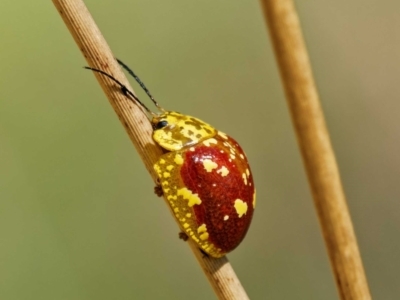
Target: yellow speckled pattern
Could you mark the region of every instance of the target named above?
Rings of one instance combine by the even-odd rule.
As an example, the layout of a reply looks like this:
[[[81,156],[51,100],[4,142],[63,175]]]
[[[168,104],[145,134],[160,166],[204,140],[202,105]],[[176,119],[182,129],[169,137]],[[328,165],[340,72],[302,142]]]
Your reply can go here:
[[[209,138],[209,139],[203,141],[203,144],[207,146],[208,147],[209,147],[213,144],[217,145],[215,144],[217,144],[217,140],[213,138]]]
[[[208,241],[209,235],[205,223],[199,226],[193,217],[195,214],[193,207],[201,204],[201,200],[197,194],[193,194],[190,190],[186,188],[180,178],[179,169],[180,171],[180,166],[175,163],[178,162],[182,162],[183,153],[179,151],[165,153],[162,157],[154,166],[154,168],[159,178],[165,178],[164,174],[167,173],[170,175],[167,180],[161,180],[161,183],[165,198],[167,199],[172,211],[179,223],[182,231],[184,232],[199,245],[201,249],[202,249],[214,257],[221,257],[225,254]],[[175,168],[169,168],[174,164]]]
[[[192,207],[195,205],[200,205],[202,201],[201,200],[198,196],[197,194],[193,194],[192,191],[191,191],[184,187],[178,190],[177,193],[178,196],[182,196],[184,199],[188,201],[188,204],[186,204],[190,207]]]
[[[157,128],[157,124],[162,121],[166,121],[167,125],[159,129],[155,129],[153,133],[153,139],[162,147],[170,151],[176,151],[188,146],[196,144],[207,139],[211,138],[217,134],[217,131],[210,125],[196,118],[175,112],[166,112],[153,118],[152,123],[154,128]],[[209,140],[208,143],[212,143],[216,140]]]

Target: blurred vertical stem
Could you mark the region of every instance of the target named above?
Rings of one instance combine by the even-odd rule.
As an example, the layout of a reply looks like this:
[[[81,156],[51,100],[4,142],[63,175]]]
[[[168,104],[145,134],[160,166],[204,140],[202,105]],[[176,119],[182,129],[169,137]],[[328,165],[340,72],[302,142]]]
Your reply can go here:
[[[128,81],[122,72],[105,40],[82,0],[53,0],[53,2],[89,65],[94,68],[100,69],[110,74],[119,80],[132,91]],[[125,129],[153,179],[156,183],[156,176],[152,167],[162,152],[161,148],[155,144],[152,138],[152,129],[149,121],[146,115],[140,107],[136,105],[121,93],[120,88],[112,81],[106,77],[96,73],[95,75]],[[188,242],[197,260],[212,286],[219,299],[248,299],[247,295],[230,264],[226,257],[216,259],[209,257],[205,257],[192,242]],[[183,273],[181,277],[185,277]]]
[[[298,17],[292,0],[261,0],[262,6],[269,29],[275,52],[290,111],[314,200],[320,223],[341,299],[371,299],[358,247],[341,182],[339,173],[314,81],[308,56],[302,35]]]

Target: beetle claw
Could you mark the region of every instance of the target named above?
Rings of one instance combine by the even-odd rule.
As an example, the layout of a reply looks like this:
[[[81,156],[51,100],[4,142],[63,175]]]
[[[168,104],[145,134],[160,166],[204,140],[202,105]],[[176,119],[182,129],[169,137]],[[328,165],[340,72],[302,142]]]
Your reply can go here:
[[[179,232],[178,236],[180,237],[178,238],[186,242],[188,239],[189,238],[187,234],[182,231],[183,232]]]
[[[163,192],[161,184],[160,184],[157,179],[157,183],[155,187],[154,188],[154,192],[158,197],[162,197],[164,193]]]
[[[202,254],[203,254],[203,258],[208,258],[211,256],[205,252],[205,251],[200,248],[199,249]]]

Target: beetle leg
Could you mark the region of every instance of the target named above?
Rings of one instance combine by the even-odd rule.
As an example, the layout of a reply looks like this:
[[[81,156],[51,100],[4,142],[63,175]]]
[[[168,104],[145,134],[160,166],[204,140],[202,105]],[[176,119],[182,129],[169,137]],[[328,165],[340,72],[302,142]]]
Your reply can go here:
[[[177,235],[179,235],[179,239],[181,239],[186,242],[188,239],[189,238],[187,234],[182,231]]]
[[[164,193],[163,192],[162,187],[159,181],[159,179],[157,179],[156,186],[154,188],[154,192],[158,197],[162,197]]]

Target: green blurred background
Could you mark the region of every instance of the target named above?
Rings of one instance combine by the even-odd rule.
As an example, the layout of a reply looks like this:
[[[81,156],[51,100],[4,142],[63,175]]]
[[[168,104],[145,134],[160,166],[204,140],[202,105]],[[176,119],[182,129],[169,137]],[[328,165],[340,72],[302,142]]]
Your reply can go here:
[[[214,299],[213,292],[187,246],[177,238],[178,229],[164,203],[153,194],[153,183],[92,74],[81,68],[86,64],[51,1],[0,1],[0,152],[0,299]],[[337,293],[291,125],[270,43],[258,1],[223,1],[151,1],[147,0],[103,1],[90,0],[86,3],[114,52],[137,72],[164,107],[199,117],[236,138],[246,150],[258,188],[258,204],[252,226],[244,242],[229,258],[251,299],[337,299]],[[296,1],[348,200],[372,293],[375,299],[398,299],[400,292],[398,277],[400,266],[400,212],[399,102],[400,38],[399,1],[375,1],[371,0],[339,1]]]

